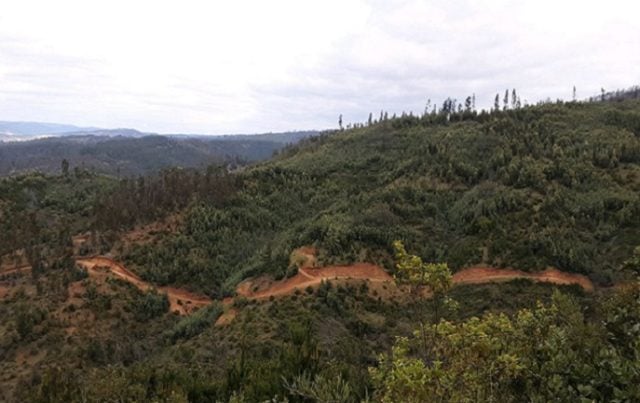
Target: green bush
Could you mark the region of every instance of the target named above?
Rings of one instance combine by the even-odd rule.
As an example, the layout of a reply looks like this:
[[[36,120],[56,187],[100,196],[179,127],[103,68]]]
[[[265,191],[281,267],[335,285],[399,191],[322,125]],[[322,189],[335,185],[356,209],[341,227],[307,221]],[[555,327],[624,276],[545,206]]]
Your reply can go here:
[[[183,318],[164,334],[165,338],[174,343],[180,339],[189,339],[195,337],[206,329],[214,324],[223,311],[222,307],[219,303],[215,302],[210,305],[200,309],[189,316]]]
[[[137,298],[133,302],[133,309],[136,319],[144,322],[162,315],[168,312],[170,305],[167,295],[162,293],[158,293],[155,289],[150,291],[139,294]]]

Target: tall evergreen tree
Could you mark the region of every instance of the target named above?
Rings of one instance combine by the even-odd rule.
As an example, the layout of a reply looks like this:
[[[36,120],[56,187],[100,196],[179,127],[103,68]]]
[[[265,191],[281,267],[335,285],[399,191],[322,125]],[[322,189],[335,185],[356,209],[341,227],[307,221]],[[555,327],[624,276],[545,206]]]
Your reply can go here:
[[[430,113],[431,107],[431,101],[429,98],[428,100],[425,107],[424,112],[424,116],[426,116]]]
[[[465,101],[465,112],[471,112],[472,108],[472,100],[471,96],[468,96]]]

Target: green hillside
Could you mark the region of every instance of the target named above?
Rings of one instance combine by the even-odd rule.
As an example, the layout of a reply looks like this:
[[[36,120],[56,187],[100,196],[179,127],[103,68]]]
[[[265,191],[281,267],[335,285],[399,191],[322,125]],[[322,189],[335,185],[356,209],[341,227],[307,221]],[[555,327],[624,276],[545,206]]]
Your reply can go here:
[[[81,170],[60,175],[32,174],[0,179],[0,402],[171,401],[172,402],[637,401],[640,398],[640,289],[633,275],[640,273],[640,102],[555,103],[489,113],[405,115],[349,130],[329,132],[283,149],[274,159],[230,173],[216,165],[202,170],[174,168],[133,179],[119,180]],[[408,253],[428,262],[446,263],[452,271],[480,263],[535,271],[550,267],[588,275],[598,285],[593,293],[576,286],[554,286],[520,279],[502,284],[458,285],[452,288],[446,264],[415,267],[440,268],[440,289],[430,276],[421,276],[434,293],[427,299],[416,284],[400,298],[389,291],[389,283],[326,281],[282,297],[259,301],[235,295],[235,287],[243,279],[266,274],[278,279],[293,276],[298,269],[290,264],[290,253],[300,246],[316,246],[319,264],[372,262],[403,279],[392,241],[403,240]],[[181,287],[208,295],[214,301],[187,317],[170,312],[168,297],[136,287],[98,267],[93,273],[73,262],[77,255],[108,254],[155,286]],[[230,320],[224,325],[214,325],[224,312]],[[83,234],[81,248],[71,236]]]
[[[116,176],[127,177],[152,174],[164,169],[175,167],[204,169],[209,164],[225,164],[234,167],[269,158],[286,145],[317,133],[313,131],[263,134],[257,135],[201,136],[168,136],[148,134],[129,129],[83,131],[64,135],[26,141],[0,142],[0,176],[18,175],[30,172],[39,172],[51,174],[60,172],[61,160],[67,160],[73,168],[89,169],[94,172]]]
[[[616,269],[640,242],[640,102],[628,101],[620,103],[554,104],[490,114],[453,116],[450,123],[437,123],[440,115],[417,118],[407,116],[348,131],[331,133],[285,150],[276,160],[260,164],[238,175],[242,184],[236,194],[219,207],[197,202],[186,212],[183,230],[155,244],[132,249],[126,258],[146,279],[189,286],[214,296],[230,291],[241,278],[266,272],[279,276],[285,275],[287,258],[294,248],[304,245],[319,246],[323,263],[341,263],[370,260],[391,269],[390,246],[394,239],[404,239],[409,248],[430,261],[445,261],[454,269],[481,263],[536,271],[551,266],[567,271],[586,274],[604,286],[621,277]]]

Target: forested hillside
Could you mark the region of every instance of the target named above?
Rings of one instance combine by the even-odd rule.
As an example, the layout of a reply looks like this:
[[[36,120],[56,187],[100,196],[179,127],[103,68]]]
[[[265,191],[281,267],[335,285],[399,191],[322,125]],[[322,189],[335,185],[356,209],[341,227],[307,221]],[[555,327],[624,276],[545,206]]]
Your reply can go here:
[[[54,175],[32,174],[0,179],[0,383],[3,387],[0,399],[18,401],[287,401],[291,402],[372,401],[634,401],[640,399],[640,296],[636,277],[640,270],[640,114],[640,100],[615,100],[608,102],[562,102],[477,113],[472,108],[457,110],[446,103],[441,112],[386,118],[310,138],[282,150],[275,158],[231,173],[223,164],[201,169],[172,168],[136,178],[119,179],[80,170]],[[397,283],[330,279],[278,297],[253,299],[237,292],[240,281],[256,278],[255,286],[300,275],[300,246],[313,252],[314,267],[359,263],[378,264],[395,277]],[[523,280],[497,284],[455,285],[451,275],[471,266],[511,267],[536,273],[550,266],[568,273],[586,274],[596,285],[595,292],[575,285],[557,287]],[[148,284],[196,293],[212,302],[188,317],[169,312],[168,296],[113,276],[106,267],[89,270],[76,262],[95,254],[116,259]]]
[[[224,164],[234,167],[269,158],[287,144],[292,144],[303,138],[317,134],[314,132],[298,132],[257,135],[211,136],[169,136],[151,135],[133,130],[117,129],[76,132],[57,137],[51,137],[21,142],[0,143],[0,176],[13,175],[26,172],[59,173],[64,159],[74,168],[115,176],[129,177],[155,173],[164,168],[178,167],[202,169],[209,165],[219,165]]]
[[[220,207],[198,202],[186,211],[183,230],[154,244],[134,248],[125,258],[148,280],[185,285],[215,295],[230,291],[241,278],[266,272],[279,276],[285,275],[287,257],[297,246],[314,245],[320,249],[322,263],[377,262],[391,269],[390,244],[395,239],[402,239],[421,256],[433,261],[445,261],[455,269],[479,263],[539,271],[548,266],[588,275],[600,285],[609,285],[620,276],[616,269],[640,241],[637,229],[640,222],[640,105],[636,100],[619,104],[552,104],[488,114],[452,115],[450,123],[438,123],[442,115],[397,118],[365,127],[314,138],[286,150],[276,159],[241,173],[239,192]]]

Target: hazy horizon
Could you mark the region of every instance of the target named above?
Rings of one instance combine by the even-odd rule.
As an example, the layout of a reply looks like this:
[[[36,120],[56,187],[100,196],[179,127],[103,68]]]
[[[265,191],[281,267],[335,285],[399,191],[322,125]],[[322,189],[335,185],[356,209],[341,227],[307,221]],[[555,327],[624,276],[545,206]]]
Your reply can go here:
[[[599,93],[601,88],[612,90],[638,84],[637,66],[640,62],[640,27],[634,20],[640,13],[639,3],[624,1],[543,1],[527,4],[511,0],[444,3],[429,1],[329,1],[306,3],[291,1],[264,2],[244,1],[215,3],[197,1],[181,4],[165,1],[114,2],[102,3],[74,1],[47,2],[34,0],[5,5],[0,13],[0,120],[47,122],[106,128],[128,128],[163,134],[213,134],[258,133],[335,128],[340,113],[346,122],[365,122],[369,113],[413,111],[421,114],[428,99],[439,105],[448,96],[461,100],[475,92],[478,108],[489,108],[496,93],[515,88],[523,99],[533,103],[546,98],[571,100],[574,85],[579,99]]]

